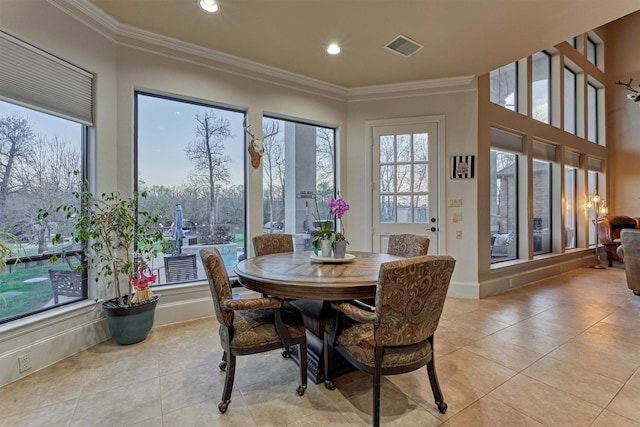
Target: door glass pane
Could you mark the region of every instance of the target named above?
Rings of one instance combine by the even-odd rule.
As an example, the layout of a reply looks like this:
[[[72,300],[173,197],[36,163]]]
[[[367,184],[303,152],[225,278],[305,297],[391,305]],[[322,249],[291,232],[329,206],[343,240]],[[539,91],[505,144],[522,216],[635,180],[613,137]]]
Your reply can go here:
[[[422,134],[413,134],[414,142],[414,161],[419,162],[424,161],[428,161],[428,133]]]
[[[414,164],[414,180],[413,191],[416,192],[426,191],[428,188],[428,165],[424,164]]]
[[[518,183],[517,154],[495,150],[491,150],[491,190],[490,213],[491,221],[490,225],[491,235],[491,263],[517,259],[518,201],[517,187]]]
[[[384,195],[380,197],[380,211],[381,213],[380,222],[385,223],[391,223],[395,222],[395,196]]]
[[[397,162],[411,162],[411,135],[397,135]]]
[[[380,163],[393,163],[395,156],[394,137],[395,136],[391,135],[380,136]]]
[[[424,221],[426,202],[428,198],[429,170],[428,157],[428,133],[400,133],[394,136],[386,135],[379,136],[380,144],[380,163],[379,167],[380,185],[380,194],[395,195],[393,199],[395,203],[393,210],[385,206],[381,206],[381,222],[395,221],[399,223],[413,223],[417,217],[420,223]],[[392,199],[381,196],[381,203],[390,203]],[[421,205],[413,205],[415,201],[420,201]],[[415,213],[420,209],[420,214]],[[395,141],[395,145],[391,142]]]
[[[412,219],[412,209],[411,196],[397,196],[397,223],[411,223]]]
[[[395,166],[380,166],[380,193],[390,193],[395,192]]]
[[[414,196],[414,223],[427,223],[429,220],[429,205],[427,196]]]
[[[398,183],[397,188],[397,192],[407,193],[411,191],[411,165],[397,165],[397,179]]]

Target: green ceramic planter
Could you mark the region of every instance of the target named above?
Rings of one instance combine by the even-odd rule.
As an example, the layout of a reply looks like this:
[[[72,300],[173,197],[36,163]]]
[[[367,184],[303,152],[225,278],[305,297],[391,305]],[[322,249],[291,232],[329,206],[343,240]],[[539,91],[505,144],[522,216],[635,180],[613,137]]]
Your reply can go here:
[[[113,338],[121,345],[127,345],[136,343],[142,341],[146,338],[152,327],[154,322],[155,309],[160,296],[156,295],[151,300],[138,304],[133,304],[126,308],[117,306],[117,299],[105,301],[102,305],[106,312],[110,332]]]

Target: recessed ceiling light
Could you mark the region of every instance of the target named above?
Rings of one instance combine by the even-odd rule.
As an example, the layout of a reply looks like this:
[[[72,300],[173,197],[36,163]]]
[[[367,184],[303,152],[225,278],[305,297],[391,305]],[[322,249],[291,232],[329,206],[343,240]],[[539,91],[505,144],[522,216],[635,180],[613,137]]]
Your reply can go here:
[[[199,0],[199,4],[202,9],[208,12],[214,13],[218,11],[219,10],[219,6],[215,0]]]
[[[327,52],[332,55],[336,55],[336,54],[340,53],[341,49],[340,48],[337,44],[333,43],[334,44],[330,44],[327,49]]]

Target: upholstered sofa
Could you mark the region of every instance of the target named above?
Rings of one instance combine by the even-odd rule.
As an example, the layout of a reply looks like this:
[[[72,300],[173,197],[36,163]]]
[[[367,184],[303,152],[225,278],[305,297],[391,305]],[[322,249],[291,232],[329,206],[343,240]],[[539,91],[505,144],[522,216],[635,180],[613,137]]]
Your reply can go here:
[[[634,294],[640,296],[640,230],[630,229],[625,229],[621,231],[621,245],[617,250],[617,254],[624,259],[626,276],[627,280],[628,288],[632,290]]]
[[[640,229],[640,218],[633,218],[628,216],[616,215],[605,215],[597,218],[598,235],[599,241],[605,248],[609,267],[612,266],[613,261],[620,262],[624,261],[617,255],[617,248],[621,245],[620,232],[624,229]]]

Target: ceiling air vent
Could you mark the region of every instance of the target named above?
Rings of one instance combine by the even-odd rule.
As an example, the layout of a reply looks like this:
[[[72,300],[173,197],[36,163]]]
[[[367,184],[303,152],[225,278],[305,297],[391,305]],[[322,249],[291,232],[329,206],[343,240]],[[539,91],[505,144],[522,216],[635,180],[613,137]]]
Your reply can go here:
[[[424,47],[423,46],[412,40],[404,36],[399,35],[385,46],[386,48],[403,56],[408,57]]]

